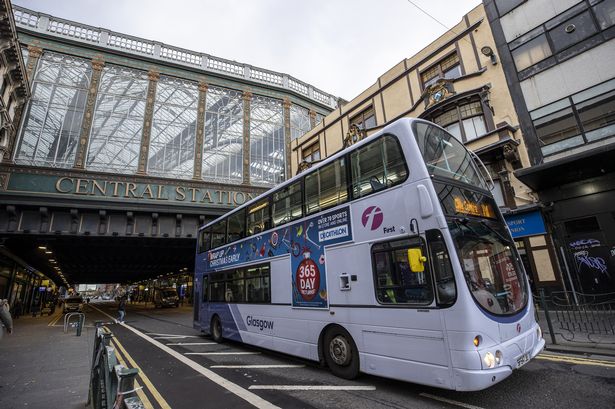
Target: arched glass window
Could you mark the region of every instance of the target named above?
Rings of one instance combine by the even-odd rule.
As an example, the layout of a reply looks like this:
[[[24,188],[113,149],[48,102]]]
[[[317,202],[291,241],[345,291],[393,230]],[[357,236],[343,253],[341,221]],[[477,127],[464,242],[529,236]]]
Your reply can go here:
[[[252,182],[273,185],[285,179],[285,149],[284,132],[283,109],[281,101],[256,95],[251,102],[250,127],[250,177]]]
[[[169,77],[161,76],[157,86],[155,107],[153,116],[147,174],[155,176],[185,178],[189,178],[193,176],[196,127],[199,94],[196,83],[176,79]]]
[[[109,65],[104,67],[101,78],[90,138],[86,168],[91,170],[108,171],[127,174],[135,173],[138,164],[148,84],[147,74],[141,71]]]
[[[88,89],[90,84],[92,71],[90,64],[87,60],[49,52],[45,52],[40,59],[32,87],[32,96],[22,129],[21,139],[15,158],[16,162],[22,164],[69,168],[73,166],[86,102]]]
[[[202,174],[203,179],[225,183],[241,183],[243,176],[243,104],[242,93],[239,91],[210,87],[207,92],[206,103],[205,127]]]
[[[487,130],[484,116],[482,106],[480,101],[473,101],[461,105],[455,106],[438,115],[433,118],[433,122],[441,126],[462,142],[468,142],[485,134]]]

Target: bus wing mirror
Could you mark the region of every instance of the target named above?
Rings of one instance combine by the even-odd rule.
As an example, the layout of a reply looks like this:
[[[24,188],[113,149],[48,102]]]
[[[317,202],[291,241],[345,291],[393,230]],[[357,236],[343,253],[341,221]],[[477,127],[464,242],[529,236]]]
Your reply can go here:
[[[426,256],[423,256],[421,248],[411,248],[407,250],[408,261],[410,266],[410,270],[415,273],[422,272],[424,271],[424,264],[427,260]]]

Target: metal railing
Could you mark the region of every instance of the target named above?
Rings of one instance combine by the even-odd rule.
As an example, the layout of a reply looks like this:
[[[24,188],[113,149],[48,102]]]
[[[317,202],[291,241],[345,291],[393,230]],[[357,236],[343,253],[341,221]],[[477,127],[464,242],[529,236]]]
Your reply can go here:
[[[136,392],[142,387],[135,387],[135,379],[139,372],[138,368],[127,368],[118,363],[114,348],[111,344],[112,333],[102,326],[102,321],[97,321],[96,326],[95,338],[90,377],[90,383],[87,406],[91,405],[92,409],[144,409],[143,403]]]
[[[125,53],[148,57],[159,60],[217,73],[287,90],[298,93],[319,104],[325,105],[331,108],[338,108],[338,98],[300,81],[289,75],[217,57],[210,55],[172,46],[159,42],[140,38],[52,16],[27,9],[13,4],[14,15],[16,26],[28,30],[51,36],[70,39],[75,41],[109,49],[120,50]]]
[[[553,292],[549,295],[545,294],[544,289],[540,289],[540,296],[535,301],[539,318],[544,317],[550,333],[552,343],[559,343],[556,334],[564,341],[573,342],[585,342],[597,344],[615,344],[615,293],[593,294],[574,293],[566,291]]]

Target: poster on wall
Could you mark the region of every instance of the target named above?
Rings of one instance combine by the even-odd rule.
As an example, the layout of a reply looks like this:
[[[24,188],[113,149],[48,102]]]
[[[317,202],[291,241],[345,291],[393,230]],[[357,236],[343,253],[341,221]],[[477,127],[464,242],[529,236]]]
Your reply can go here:
[[[247,240],[207,253],[205,271],[219,271],[238,264],[256,261],[265,261],[269,258],[289,254],[291,260],[290,264],[292,280],[292,307],[323,308],[328,308],[325,246],[353,240],[349,205],[345,207],[321,214],[297,223],[282,226],[278,229],[256,236],[251,237]]]

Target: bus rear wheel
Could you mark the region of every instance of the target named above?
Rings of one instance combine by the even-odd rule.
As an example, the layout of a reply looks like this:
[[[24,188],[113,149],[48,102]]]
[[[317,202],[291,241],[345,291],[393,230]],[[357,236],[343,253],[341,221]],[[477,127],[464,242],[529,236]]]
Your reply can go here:
[[[210,333],[212,337],[212,338],[215,342],[219,343],[223,342],[221,321],[217,315],[212,318],[212,320],[210,326]]]
[[[358,376],[360,367],[358,350],[350,334],[343,328],[335,326],[327,330],[324,337],[324,347],[323,349],[325,361],[333,374],[344,379],[353,379]]]

